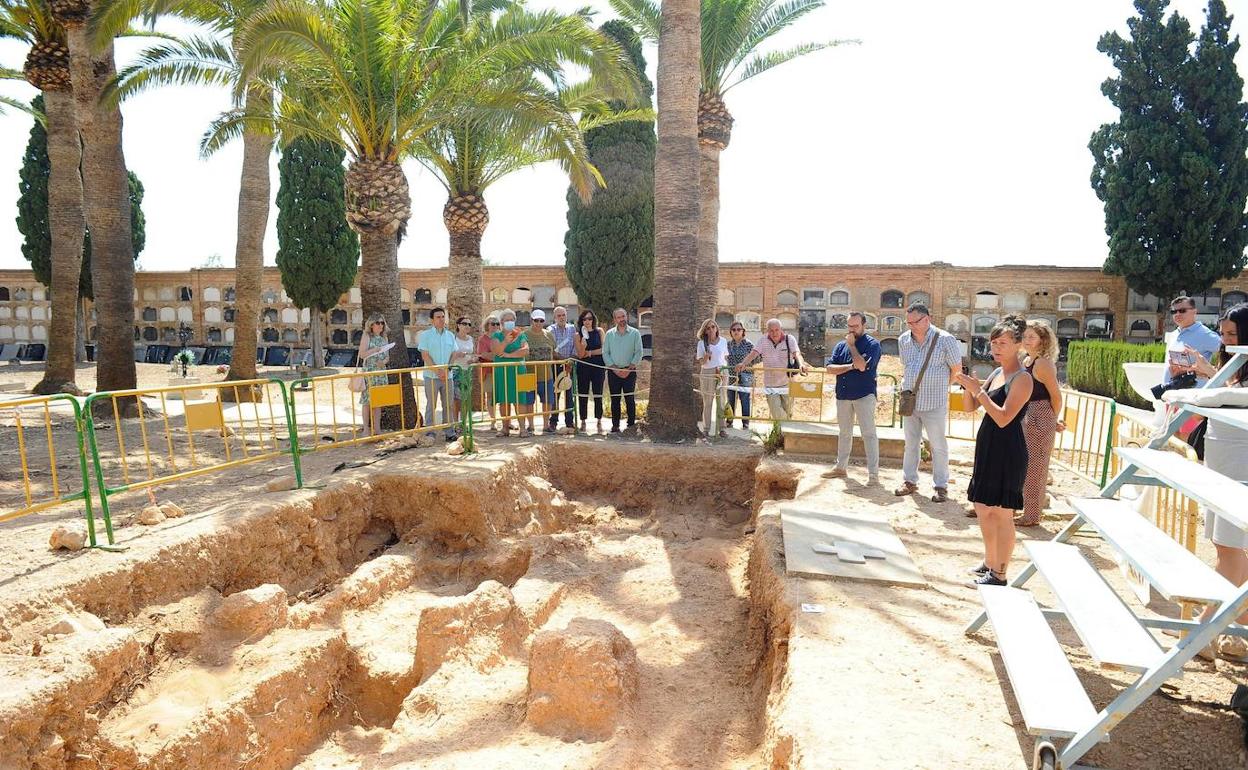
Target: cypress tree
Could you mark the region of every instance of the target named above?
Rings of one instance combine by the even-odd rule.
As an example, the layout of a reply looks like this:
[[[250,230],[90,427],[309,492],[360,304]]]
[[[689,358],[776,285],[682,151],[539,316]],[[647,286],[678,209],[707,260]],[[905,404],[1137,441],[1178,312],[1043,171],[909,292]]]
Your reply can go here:
[[[653,121],[630,121],[593,128],[586,133],[585,140],[591,162],[598,168],[606,187],[596,192],[590,205],[583,205],[574,191],[568,191],[568,229],[565,235],[566,272],[583,308],[592,308],[601,320],[616,307],[635,308],[652,292],[654,267],[654,160],[657,143]],[[625,23],[614,19],[602,25],[601,31],[614,39],[628,52],[642,81],[644,95],[639,106],[612,102],[611,108],[650,107],[653,87],[645,75],[645,61],[637,34]]]
[[[21,249],[24,257],[29,261],[36,280],[51,289],[51,235],[48,217],[48,182],[51,167],[47,152],[47,132],[37,120],[32,127],[19,173],[19,188],[17,226],[23,237]],[[144,194],[143,185],[133,172],[128,171],[134,256],[137,260],[145,245],[145,216],[141,207]],[[83,258],[78,296],[89,299],[94,299],[91,278],[91,249],[89,231],[85,232],[83,247]],[[37,96],[32,103],[35,109],[43,111],[43,96]]]
[[[1134,290],[1167,298],[1182,292],[1201,293],[1219,279],[1238,275],[1245,265],[1245,247],[1248,243],[1248,218],[1244,215],[1248,194],[1248,106],[1242,102],[1243,82],[1232,61],[1240,42],[1230,36],[1230,19],[1222,0],[1211,0],[1198,41],[1186,20],[1176,12],[1165,18],[1168,0],[1136,0],[1137,17],[1128,19],[1129,39],[1110,31],[1099,40],[1098,49],[1110,57],[1119,74],[1102,84],[1102,91],[1120,112],[1118,122],[1102,125],[1092,136],[1089,147],[1095,159],[1091,185],[1104,205],[1109,254],[1103,268],[1107,274],[1122,275]]]
[[[336,305],[340,297],[354,282],[360,255],[358,237],[346,224],[344,185],[344,150],[338,145],[302,137],[294,140],[282,150],[279,162],[279,178],[277,232],[279,246],[276,259],[285,291],[297,306],[311,309],[311,341],[314,365],[323,364],[321,315]]]

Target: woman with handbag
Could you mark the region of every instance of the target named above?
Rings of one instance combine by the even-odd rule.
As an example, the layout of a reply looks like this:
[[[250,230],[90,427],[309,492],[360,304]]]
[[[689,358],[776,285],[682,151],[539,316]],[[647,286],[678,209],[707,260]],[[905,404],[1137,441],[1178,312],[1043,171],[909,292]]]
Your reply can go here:
[[[359,364],[356,371],[371,372],[386,370],[388,363],[389,352],[375,352],[380,348],[388,344],[387,335],[387,326],[384,316],[377,314],[370,318],[364,329],[357,354]],[[384,385],[388,383],[388,376],[383,374],[351,378],[351,389],[360,391],[359,401],[364,415],[366,435],[372,436],[380,433],[381,408],[370,409],[369,404],[369,389],[374,386]]]
[[[1248,431],[1217,421],[1206,420],[1203,459],[1207,467],[1237,481],[1248,482]],[[1212,511],[1205,509],[1205,535],[1214,543],[1216,554],[1216,571],[1234,585],[1239,586],[1248,581],[1248,534]],[[1225,311],[1218,324],[1222,345],[1216,365],[1204,358],[1202,354],[1189,346],[1185,350],[1193,358],[1192,372],[1202,379],[1211,377],[1232,358],[1225,348],[1248,343],[1248,303],[1240,303]],[[1241,637],[1224,635],[1199,654],[1209,660],[1217,655],[1238,660],[1248,658],[1248,643]],[[1248,388],[1248,364],[1231,376],[1225,387]],[[1209,605],[1205,612],[1206,617],[1215,611],[1216,605]],[[1240,624],[1248,623],[1248,612],[1237,620]]]

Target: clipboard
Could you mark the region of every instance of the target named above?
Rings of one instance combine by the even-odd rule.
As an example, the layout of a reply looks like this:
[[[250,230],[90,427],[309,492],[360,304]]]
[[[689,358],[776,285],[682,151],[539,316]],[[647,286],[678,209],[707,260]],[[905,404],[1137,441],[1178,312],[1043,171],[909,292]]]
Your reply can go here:
[[[391,342],[381,347],[376,349],[369,353],[361,359],[361,362],[370,358],[387,352],[395,346],[395,343]]]

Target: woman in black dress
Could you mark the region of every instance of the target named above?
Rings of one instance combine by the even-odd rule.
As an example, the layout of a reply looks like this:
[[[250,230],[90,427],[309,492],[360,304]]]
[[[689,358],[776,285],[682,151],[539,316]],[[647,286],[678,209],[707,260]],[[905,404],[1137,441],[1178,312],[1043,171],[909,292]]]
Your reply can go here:
[[[976,440],[974,469],[967,496],[974,505],[984,539],[985,555],[983,563],[972,571],[977,576],[974,585],[1006,585],[1006,573],[1015,543],[1014,511],[1024,506],[1023,491],[1028,465],[1028,453],[1023,427],[1025,409],[1033,388],[1032,378],[1020,364],[1019,353],[1026,324],[1023,318],[1011,315],[1002,320],[993,330],[990,337],[991,355],[1000,366],[982,383],[965,373],[956,374],[956,381],[964,388],[963,399],[965,411],[973,411],[982,405],[986,418],[982,421]]]

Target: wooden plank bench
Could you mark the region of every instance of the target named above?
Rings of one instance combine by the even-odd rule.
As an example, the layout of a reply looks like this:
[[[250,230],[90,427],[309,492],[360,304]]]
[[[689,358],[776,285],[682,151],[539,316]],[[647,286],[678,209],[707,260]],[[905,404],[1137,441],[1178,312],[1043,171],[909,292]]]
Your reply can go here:
[[[1164,654],[1159,644],[1075,546],[1049,541],[1031,541],[1024,545],[1034,564],[1052,588],[1057,600],[1094,660],[1105,668],[1142,672],[1152,667]]]
[[[1197,557],[1156,527],[1128,504],[1118,500],[1103,498],[1082,498],[1071,500],[1076,511],[1143,575],[1166,599],[1178,602],[1219,603],[1234,593],[1234,586]]]
[[[997,637],[999,650],[1028,731],[1032,735],[1051,737],[1073,737],[1096,718],[1097,713],[1046,620],[1029,592],[1009,587],[980,586],[978,590]]]

